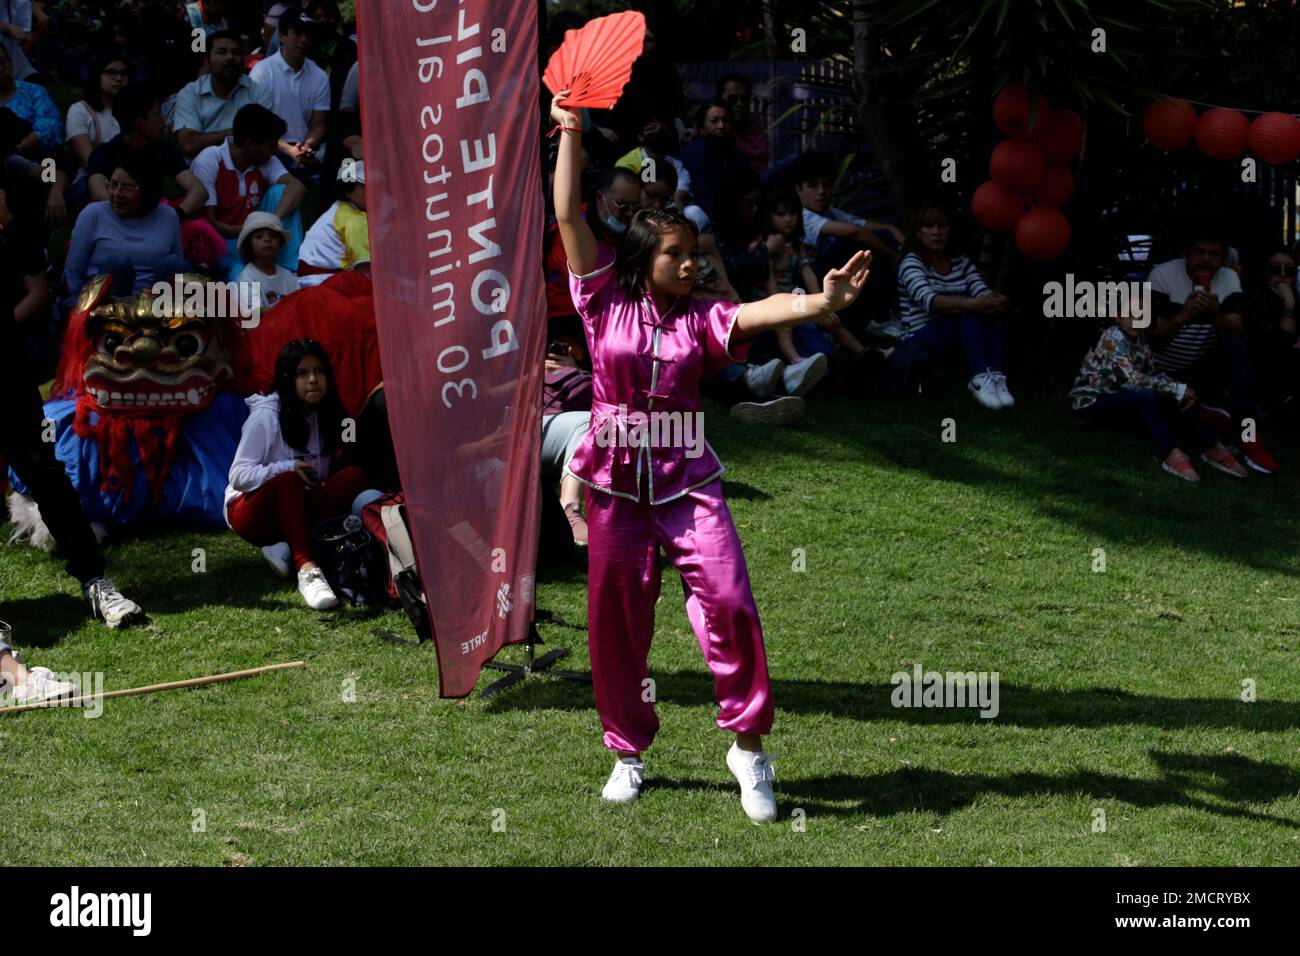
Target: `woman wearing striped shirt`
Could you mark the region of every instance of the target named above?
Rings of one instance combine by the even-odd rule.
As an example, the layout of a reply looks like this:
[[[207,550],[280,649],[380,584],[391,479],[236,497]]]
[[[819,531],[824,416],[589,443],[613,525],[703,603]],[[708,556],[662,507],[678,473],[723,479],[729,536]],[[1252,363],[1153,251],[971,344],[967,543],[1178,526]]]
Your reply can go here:
[[[948,254],[952,216],[943,205],[927,204],[915,209],[908,224],[904,255],[899,266],[898,277],[903,341],[891,357],[887,373],[887,386],[897,389],[905,388],[913,378],[913,369],[928,358],[935,358],[960,348],[965,354],[972,376],[967,388],[985,408],[996,409],[1014,406],[1003,371],[1004,314],[1010,306],[1008,297],[990,290],[968,257]]]

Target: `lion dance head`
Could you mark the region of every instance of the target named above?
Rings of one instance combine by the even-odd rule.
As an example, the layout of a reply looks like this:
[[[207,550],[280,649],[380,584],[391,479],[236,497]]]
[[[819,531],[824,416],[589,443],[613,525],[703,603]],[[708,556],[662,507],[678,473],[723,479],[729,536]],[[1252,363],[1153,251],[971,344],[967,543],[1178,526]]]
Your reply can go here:
[[[84,287],[70,316],[56,378],[56,390],[64,396],[76,395],[77,407],[72,429],[81,437],[98,441],[104,490],[122,486],[128,499],[133,485],[130,449],[134,439],[153,499],[160,499],[178,436],[187,417],[208,408],[219,389],[230,386],[236,379],[234,351],[238,341],[218,309],[206,308],[202,296],[156,295],[150,290],[134,296],[110,298],[112,277],[98,275]],[[208,279],[190,274],[178,278],[176,289],[205,288]]]

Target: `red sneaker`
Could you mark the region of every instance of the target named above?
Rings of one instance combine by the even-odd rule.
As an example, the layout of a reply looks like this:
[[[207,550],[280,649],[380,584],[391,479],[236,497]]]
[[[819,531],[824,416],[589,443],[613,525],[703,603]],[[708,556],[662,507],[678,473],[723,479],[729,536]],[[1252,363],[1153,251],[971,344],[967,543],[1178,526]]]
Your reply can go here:
[[[1239,442],[1239,447],[1246,465],[1260,474],[1269,475],[1275,474],[1279,470],[1279,466],[1263,446],[1258,438],[1249,442]]]
[[[1174,449],[1162,464],[1162,468],[1166,471],[1189,482],[1197,482],[1201,479],[1193,467],[1187,455],[1179,449]]]
[[[1212,449],[1207,449],[1201,456],[1204,461],[1219,470],[1234,477],[1241,478],[1249,478],[1249,473],[1232,454],[1225,449],[1221,454],[1216,455]]]

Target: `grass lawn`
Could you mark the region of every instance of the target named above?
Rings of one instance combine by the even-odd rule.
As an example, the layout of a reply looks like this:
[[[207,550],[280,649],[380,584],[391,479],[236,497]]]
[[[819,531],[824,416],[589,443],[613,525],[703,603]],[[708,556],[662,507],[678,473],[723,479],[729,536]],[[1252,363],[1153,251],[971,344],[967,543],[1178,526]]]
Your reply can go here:
[[[0,717],[6,811],[14,830],[1,863],[264,865],[357,864],[1291,864],[1300,852],[1300,615],[1296,446],[1275,440],[1282,476],[1239,482],[1205,468],[1199,487],[1165,476],[1146,444],[1072,425],[1056,380],[1017,387],[1018,409],[1000,414],[982,411],[950,376],[919,401],[856,403],[815,396],[804,425],[776,431],[745,430],[710,405],[710,439],[729,468],[727,486],[763,619],[778,711],[772,738],[782,822],[762,829],[746,822],[723,758],[730,737],[713,726],[712,685],[684,613],[675,572],[666,571],[651,662],[662,726],[638,805],[604,806],[597,795],[610,767],[587,687],[534,680],[490,702],[437,700],[432,648],[399,648],[371,636],[376,623],[402,630],[404,618],[313,613],[233,534],[150,534],[109,548],[110,574],[153,614],[150,626],[115,634],[84,618],[74,583],[50,557],[25,547],[0,548],[0,612],[29,661],[64,671],[104,671],[107,690],[303,658],[309,668],[210,687],[106,702],[98,720],[66,709]],[[971,710],[894,709],[889,676],[917,662],[926,669],[1000,673],[1000,714],[987,721]],[[575,652],[566,664],[585,670],[585,575],[578,569],[539,580],[538,603],[577,627],[543,623],[543,637]],[[206,549],[207,573],[192,573],[192,548]],[[939,441],[945,417],[956,420],[956,443]],[[805,548],[806,572],[792,571],[794,548]],[[1105,549],[1106,572],[1093,573],[1095,548]],[[1241,701],[1249,677],[1259,699]]]

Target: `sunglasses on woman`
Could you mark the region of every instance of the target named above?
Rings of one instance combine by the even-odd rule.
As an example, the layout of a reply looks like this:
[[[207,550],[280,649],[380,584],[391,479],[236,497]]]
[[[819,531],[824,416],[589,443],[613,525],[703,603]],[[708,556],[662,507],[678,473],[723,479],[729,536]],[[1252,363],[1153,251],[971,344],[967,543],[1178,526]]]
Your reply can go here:
[[[1283,276],[1290,277],[1295,275],[1297,268],[1295,264],[1268,263],[1268,274],[1275,276]]]

